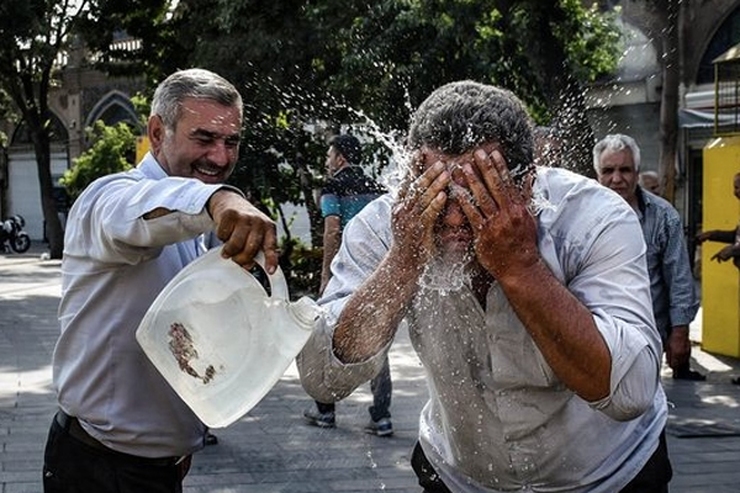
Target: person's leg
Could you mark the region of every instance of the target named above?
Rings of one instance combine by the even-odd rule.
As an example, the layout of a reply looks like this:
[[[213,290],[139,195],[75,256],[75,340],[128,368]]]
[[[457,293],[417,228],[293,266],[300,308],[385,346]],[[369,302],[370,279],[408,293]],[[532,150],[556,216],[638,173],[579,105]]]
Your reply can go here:
[[[316,406],[316,410],[312,409],[305,410],[303,414],[305,419],[308,424],[322,428],[333,428],[336,426],[335,409],[335,403],[322,403],[318,401],[315,401]]]
[[[54,419],[51,426],[44,454],[43,477],[44,493],[138,493],[144,491],[154,493],[182,493],[182,481],[187,471],[183,469],[182,464],[152,465],[151,461],[109,451],[101,451],[77,440]]]
[[[390,368],[388,357],[386,356],[383,366],[378,374],[372,379],[370,384],[373,397],[373,404],[369,409],[372,420],[376,422],[382,419],[391,417],[390,411],[392,392],[392,384]]]
[[[315,401],[319,413],[324,414],[331,413],[335,413],[335,404],[333,403],[322,403],[318,401]]]
[[[417,476],[419,485],[424,489],[424,493],[452,493],[440,478],[426,457],[418,440],[412,453],[411,464],[412,468]]]
[[[661,435],[658,447],[641,471],[638,474],[620,493],[669,493],[668,485],[672,477],[672,468],[669,459],[664,431]]]
[[[689,344],[689,352],[687,361],[679,366],[672,369],[672,378],[679,380],[702,381],[706,381],[706,376],[697,371],[691,369],[690,364],[691,352],[691,348]],[[667,335],[661,335],[665,354],[667,361],[670,356],[670,352],[668,342],[672,328],[669,328]]]

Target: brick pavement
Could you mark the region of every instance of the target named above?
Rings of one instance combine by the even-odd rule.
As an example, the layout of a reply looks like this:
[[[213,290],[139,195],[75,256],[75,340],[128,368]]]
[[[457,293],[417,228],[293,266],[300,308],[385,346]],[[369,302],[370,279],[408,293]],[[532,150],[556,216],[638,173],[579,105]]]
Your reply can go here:
[[[405,334],[400,333],[391,354],[394,388],[392,409],[395,434],[392,438],[377,438],[361,431],[368,417],[366,409],[371,397],[367,384],[338,406],[338,429],[324,430],[304,425],[300,414],[313,403],[301,388],[293,365],[270,393],[247,416],[224,430],[214,430],[221,442],[198,453],[185,484],[185,493],[218,493],[419,492],[408,459],[417,434],[418,415],[427,393],[422,371]],[[56,311],[60,290],[59,261],[39,260],[39,244],[26,255],[0,254],[0,493],[36,493],[41,491],[40,471],[45,438],[55,407],[50,381],[50,357],[57,332]],[[733,358],[715,357],[695,348],[695,365],[710,373],[707,383],[673,381],[664,370],[663,381],[671,403],[671,423],[689,425],[710,437],[679,437],[681,429],[667,437],[675,472],[671,493],[726,493],[740,491],[740,388],[729,383],[730,377],[740,375],[740,361]],[[700,326],[692,326],[692,337],[700,338]],[[682,431],[692,435],[691,427]]]

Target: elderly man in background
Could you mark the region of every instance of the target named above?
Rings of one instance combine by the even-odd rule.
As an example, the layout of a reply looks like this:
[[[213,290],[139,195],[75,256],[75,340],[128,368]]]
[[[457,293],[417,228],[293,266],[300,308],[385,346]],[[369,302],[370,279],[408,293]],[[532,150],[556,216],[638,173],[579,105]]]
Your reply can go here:
[[[669,202],[645,190],[637,184],[640,161],[640,150],[634,139],[624,134],[609,134],[593,147],[593,161],[598,180],[603,185],[617,192],[633,209],[639,218],[647,248],[647,264],[650,277],[654,316],[663,341],[667,362],[673,371],[673,379],[703,381],[706,377],[690,368],[691,343],[689,337],[689,325],[693,320],[699,308],[699,300],[689,261],[682,222],[678,213]]]

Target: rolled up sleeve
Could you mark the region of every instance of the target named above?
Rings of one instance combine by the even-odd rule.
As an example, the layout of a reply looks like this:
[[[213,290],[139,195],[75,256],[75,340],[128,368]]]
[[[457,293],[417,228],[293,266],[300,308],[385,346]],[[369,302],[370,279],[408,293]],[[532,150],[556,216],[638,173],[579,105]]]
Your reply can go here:
[[[390,344],[369,359],[359,363],[345,364],[335,357],[333,347],[333,333],[342,310],[355,291],[376,268],[389,249],[391,239],[389,226],[391,203],[391,197],[386,195],[370,203],[348,223],[344,230],[342,244],[331,265],[332,276],[319,303],[324,309],[324,314],[312,336],[296,360],[302,385],[307,393],[320,402],[335,402],[347,396],[359,386],[373,378],[383,366]]]
[[[659,384],[662,344],[653,316],[649,280],[645,256],[646,248],[637,215],[616,196],[616,201],[594,204],[588,221],[575,225],[566,225],[568,233],[555,228],[552,234],[573,239],[558,252],[560,260],[555,268],[563,266],[563,276],[569,290],[591,311],[594,321],[611,354],[611,373],[610,392],[606,397],[589,405],[616,420],[631,420],[652,407]]]

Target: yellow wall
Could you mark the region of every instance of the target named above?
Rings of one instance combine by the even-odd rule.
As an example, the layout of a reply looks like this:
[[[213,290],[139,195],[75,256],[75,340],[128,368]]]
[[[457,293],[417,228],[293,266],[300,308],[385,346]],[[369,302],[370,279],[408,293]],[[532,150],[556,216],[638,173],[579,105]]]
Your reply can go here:
[[[740,273],[731,261],[720,263],[709,259],[727,244],[706,241],[702,246],[701,260],[702,312],[702,347],[705,351],[740,358]],[[702,230],[734,230],[740,218],[740,202],[733,196],[733,177],[740,169],[740,136],[715,138],[703,150],[703,209]]]

